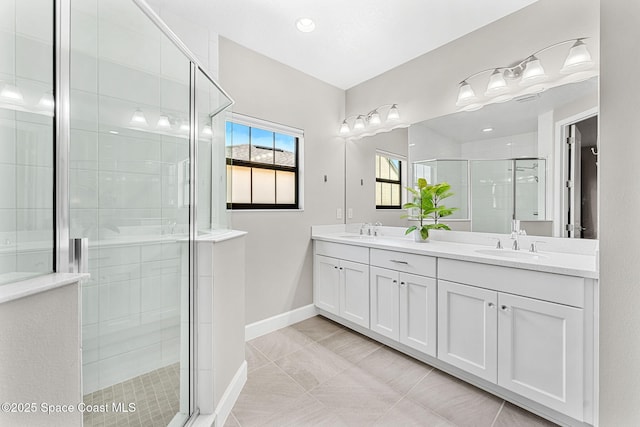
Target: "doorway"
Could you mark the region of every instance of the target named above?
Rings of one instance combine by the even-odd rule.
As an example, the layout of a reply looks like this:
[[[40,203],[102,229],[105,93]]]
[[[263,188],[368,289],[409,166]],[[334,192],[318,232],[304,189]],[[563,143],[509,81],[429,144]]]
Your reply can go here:
[[[594,115],[565,126],[565,135],[567,135],[565,147],[565,202],[564,217],[565,221],[564,236],[572,238],[598,239],[598,219],[597,215],[598,197],[597,185],[598,175],[598,116]]]

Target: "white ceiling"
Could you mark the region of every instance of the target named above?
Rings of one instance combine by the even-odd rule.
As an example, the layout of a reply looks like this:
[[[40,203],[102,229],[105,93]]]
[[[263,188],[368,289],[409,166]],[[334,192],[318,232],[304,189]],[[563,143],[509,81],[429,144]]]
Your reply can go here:
[[[251,49],[342,89],[350,88],[535,2],[535,0],[298,0],[157,0],[153,1],[193,22],[207,27],[225,37]],[[317,29],[311,33],[300,33],[294,23],[301,17],[313,18]]]

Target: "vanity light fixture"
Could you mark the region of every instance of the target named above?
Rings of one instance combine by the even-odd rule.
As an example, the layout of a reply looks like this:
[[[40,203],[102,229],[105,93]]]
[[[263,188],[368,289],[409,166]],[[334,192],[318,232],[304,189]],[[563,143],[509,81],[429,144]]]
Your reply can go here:
[[[296,22],[296,26],[299,31],[304,33],[308,33],[314,31],[315,29],[315,23],[312,19],[304,17],[303,18],[299,18]]]
[[[505,102],[523,94],[539,92],[555,85],[564,83],[584,80],[597,75],[597,70],[593,72],[586,72],[595,65],[585,43],[586,37],[582,37],[563,41],[545,47],[529,55],[524,59],[504,67],[495,67],[477,72],[467,77],[460,82],[456,104],[462,111],[472,111],[482,108],[485,104]],[[563,76],[547,74],[538,56],[546,51],[569,43],[573,43],[559,72],[567,76],[559,80]],[[484,94],[484,100],[477,96],[469,81],[474,77],[491,72]],[[517,85],[509,84],[513,81],[517,81]],[[542,85],[541,82],[549,82],[549,84]]]
[[[23,96],[21,92],[18,87],[10,83],[6,83],[0,92],[0,97],[7,101],[15,103],[23,103]]]
[[[190,128],[189,126],[189,122],[186,120],[182,120],[180,126],[179,125],[179,130],[183,132],[188,132]]]
[[[214,135],[213,134],[211,126],[207,125],[205,125],[202,130],[202,135],[210,136]]]
[[[147,126],[148,124],[145,116],[141,109],[137,108],[134,112],[131,119],[130,123],[135,126]]]
[[[161,129],[170,129],[171,125],[170,121],[168,116],[164,114],[161,114],[159,118],[157,123],[157,127]]]
[[[347,117],[342,121],[339,130],[340,135],[352,139],[360,138],[364,136],[368,136],[402,127],[406,127],[409,125],[400,122],[400,114],[397,104],[385,104],[374,109],[365,114],[358,114]]]
[[[39,101],[38,106],[39,108],[47,110],[53,110],[55,103],[53,95],[51,92],[46,92],[48,93],[43,94]]]

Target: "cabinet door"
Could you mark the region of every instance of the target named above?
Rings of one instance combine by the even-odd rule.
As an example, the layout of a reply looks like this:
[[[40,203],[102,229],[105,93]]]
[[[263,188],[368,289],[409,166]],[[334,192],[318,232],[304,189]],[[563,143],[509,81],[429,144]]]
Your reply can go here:
[[[438,358],[448,363],[493,383],[497,380],[497,292],[444,281],[438,281]]]
[[[319,255],[314,256],[314,302],[317,307],[333,314],[339,314],[339,286],[340,278],[339,261],[336,259]]]
[[[399,294],[399,341],[404,344],[429,355],[436,357],[437,328],[436,327],[437,321],[436,280],[427,277],[401,273],[399,277],[400,281]]]
[[[538,300],[501,293],[499,299],[498,329],[499,333],[498,358],[499,362],[498,383],[501,386],[579,420],[583,420],[583,383],[582,379],[583,365],[583,310],[576,308]]]
[[[394,271],[377,267],[370,267],[370,293],[371,303],[370,307],[371,323],[370,329],[394,340],[399,340],[399,316],[398,312],[399,304],[399,285],[398,283],[399,273]]]
[[[341,260],[339,269],[341,274],[339,315],[346,319],[364,327],[369,328],[369,266],[364,264]]]

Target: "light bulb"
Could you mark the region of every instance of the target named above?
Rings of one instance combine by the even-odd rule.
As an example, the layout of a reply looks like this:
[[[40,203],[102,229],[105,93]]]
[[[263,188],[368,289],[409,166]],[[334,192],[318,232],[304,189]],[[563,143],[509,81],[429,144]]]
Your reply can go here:
[[[519,84],[522,86],[526,86],[546,80],[549,77],[545,73],[544,69],[539,59],[532,55],[526,63],[525,68],[523,72],[521,80]]]
[[[171,126],[169,118],[167,115],[161,114],[159,118],[157,123],[157,127],[161,129],[169,129]]]
[[[48,92],[48,93],[43,94],[39,101],[38,106],[39,108],[49,110],[53,110],[55,103],[54,98],[52,93]]]
[[[399,120],[400,118],[399,110],[398,109],[397,104],[393,104],[390,109],[387,116],[387,120]]]
[[[369,118],[369,123],[372,125],[379,125],[381,122],[380,116],[376,109],[371,114]]]
[[[147,126],[148,124],[143,112],[139,108],[134,111],[130,123],[133,125],[142,125]]]
[[[470,85],[466,81],[460,82],[459,92],[456,104],[458,107],[470,104],[477,100],[475,93]]]
[[[205,125],[202,130],[202,135],[206,135],[209,136],[213,135],[212,129],[209,125]]]
[[[313,20],[309,18],[299,18],[296,22],[296,26],[298,30],[302,32],[307,33],[314,31],[315,27],[315,24]]]
[[[594,63],[588,50],[586,45],[581,40],[577,40],[571,48],[562,68],[559,73],[568,74],[579,71],[583,71],[592,67]]]
[[[350,129],[346,119],[341,124],[339,132],[342,134],[344,134],[350,132]]]
[[[179,130],[183,132],[188,132],[190,128],[189,123],[185,120],[183,120],[180,125]]]
[[[354,129],[359,130],[364,129],[365,127],[365,125],[364,120],[362,115],[359,115],[356,119],[354,125]]]
[[[19,89],[14,85],[7,82],[0,92],[0,97],[8,101],[16,103],[23,103],[23,96]]]
[[[485,91],[485,96],[494,96],[502,94],[508,91],[507,83],[504,78],[503,73],[496,68],[490,77],[486,92]]]

